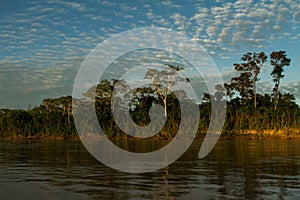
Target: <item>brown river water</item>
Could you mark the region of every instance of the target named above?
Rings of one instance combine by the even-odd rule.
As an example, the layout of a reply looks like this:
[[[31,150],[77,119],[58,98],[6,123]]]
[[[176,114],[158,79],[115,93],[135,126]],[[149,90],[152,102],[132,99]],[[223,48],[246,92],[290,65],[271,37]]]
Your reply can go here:
[[[80,141],[46,141],[32,140],[30,141],[0,141],[0,200],[13,199],[99,199],[103,200],[110,199],[180,199],[184,200],[199,199],[300,199],[300,140],[253,140],[219,141],[210,154],[203,159],[197,158],[201,143],[195,141],[188,151],[178,160],[166,168],[151,173],[137,174],[131,174],[117,171],[102,164],[89,154]],[[140,147],[144,151],[155,146],[163,145],[164,141],[144,141]],[[140,141],[121,141],[120,145],[131,146]]]

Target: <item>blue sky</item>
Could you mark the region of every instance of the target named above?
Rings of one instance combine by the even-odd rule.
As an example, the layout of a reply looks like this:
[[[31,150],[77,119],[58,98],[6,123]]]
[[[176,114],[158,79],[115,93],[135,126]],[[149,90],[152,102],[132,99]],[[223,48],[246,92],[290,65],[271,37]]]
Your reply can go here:
[[[82,61],[97,44],[114,34],[134,28],[150,27],[151,26],[168,28],[185,34],[203,46],[211,56],[222,73],[225,81],[233,76],[232,64],[240,61],[240,57],[247,52],[259,52],[263,51],[269,54],[273,51],[285,50],[292,61],[291,65],[285,69],[285,77],[282,82],[281,89],[285,92],[292,92],[300,102],[300,0],[277,0],[273,1],[265,0],[238,0],[234,1],[210,0],[201,0],[171,1],[167,0],[147,1],[143,0],[139,1],[106,0],[92,1],[24,1],[13,0],[0,2],[0,10],[0,108],[26,108],[40,104],[43,98],[71,95],[74,79]],[[272,80],[270,76],[271,68],[267,63],[261,73],[258,85],[259,91],[270,92],[273,86]]]

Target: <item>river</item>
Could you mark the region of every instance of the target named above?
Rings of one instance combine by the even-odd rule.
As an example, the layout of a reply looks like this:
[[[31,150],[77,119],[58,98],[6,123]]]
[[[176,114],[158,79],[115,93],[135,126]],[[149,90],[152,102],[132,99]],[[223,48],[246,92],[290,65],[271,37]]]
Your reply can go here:
[[[123,173],[110,168],[102,164],[90,155],[80,141],[41,141],[37,140],[21,141],[0,141],[0,199],[82,199],[99,199],[103,200],[110,199],[181,199],[185,200],[198,199],[300,199],[300,140],[253,140],[219,141],[209,155],[203,159],[197,158],[201,142],[195,142],[181,158],[168,167],[151,173],[137,174]],[[143,148],[152,147],[162,141],[148,141],[143,143]],[[121,141],[127,144],[137,143],[139,141]]]

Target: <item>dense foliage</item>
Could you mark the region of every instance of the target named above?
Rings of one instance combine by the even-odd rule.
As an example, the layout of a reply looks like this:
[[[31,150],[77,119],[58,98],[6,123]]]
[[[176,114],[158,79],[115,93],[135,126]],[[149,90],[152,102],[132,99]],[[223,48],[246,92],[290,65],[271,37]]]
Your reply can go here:
[[[240,133],[244,130],[253,130],[257,133],[261,133],[265,130],[279,130],[296,129],[300,123],[300,111],[299,107],[295,102],[293,94],[288,93],[284,94],[280,92],[280,82],[284,75],[284,67],[289,66],[291,60],[286,55],[284,51],[279,51],[270,53],[270,64],[273,68],[271,75],[274,82],[274,89],[264,94],[257,93],[256,86],[261,68],[263,68],[269,57],[264,52],[258,53],[247,53],[243,55],[241,59],[242,63],[234,64],[234,69],[239,72],[239,76],[233,77],[229,83],[224,84],[224,86],[216,85],[216,94],[208,94],[204,93],[202,102],[198,105],[200,112],[200,118],[198,134],[202,134],[206,133],[211,117],[211,107],[212,101],[227,101],[226,121],[223,129],[224,133]],[[12,136],[16,137],[55,136],[61,136],[65,138],[73,137],[77,135],[72,115],[72,97],[68,96],[52,99],[46,99],[38,106],[34,108],[26,110],[12,110],[4,109],[0,110],[0,136],[5,137]],[[157,71],[152,69],[147,72],[145,78],[152,79],[152,84],[147,87],[137,89],[129,96],[130,116],[137,125],[145,126],[150,123],[149,110],[154,102],[163,106],[167,119],[164,128],[159,132],[158,137],[165,138],[173,137],[178,131],[180,123],[182,123],[180,106],[179,102],[174,93],[170,92],[170,87],[174,85],[179,81],[183,81],[188,82],[188,79],[180,79],[177,72],[184,68],[168,66],[170,70]],[[122,84],[126,88],[126,83],[116,80],[102,80],[99,84],[84,94],[88,98],[94,98],[97,115],[100,124],[105,133],[110,137],[126,137],[126,134],[118,127],[113,118],[111,102],[113,92],[116,85]],[[181,91],[177,91],[182,98],[186,98],[185,92]],[[193,122],[194,119],[191,116],[184,119]],[[164,81],[167,86],[163,87],[158,81]],[[188,103],[193,104],[197,104],[189,99]],[[160,77],[162,80],[153,79],[153,77]],[[168,82],[171,75],[173,82]],[[93,91],[96,91],[95,96]]]

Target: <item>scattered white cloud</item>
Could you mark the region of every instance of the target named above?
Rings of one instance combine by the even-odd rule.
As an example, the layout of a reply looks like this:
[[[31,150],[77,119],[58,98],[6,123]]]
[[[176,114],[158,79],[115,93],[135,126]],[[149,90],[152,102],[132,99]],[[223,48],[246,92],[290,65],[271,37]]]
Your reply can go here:
[[[182,31],[187,31],[190,27],[192,24],[188,19],[187,17],[178,13],[174,14],[170,17],[174,20],[174,24],[177,26],[177,30]]]
[[[62,65],[59,67],[43,68],[31,69],[20,67],[16,67],[15,63],[4,63],[1,60],[0,65],[1,74],[0,72],[1,86],[0,88],[1,92],[0,106],[4,108],[24,108],[30,105],[34,106],[40,104],[43,99],[49,97],[49,95],[57,97],[71,93],[72,88],[73,80],[75,76],[77,68],[72,65]]]
[[[168,6],[172,5],[172,1],[166,0],[165,0],[161,2],[163,4],[161,5]]]
[[[132,19],[133,17],[133,15],[124,15],[123,17],[126,19]]]
[[[101,5],[109,7],[113,7],[117,5],[117,3],[110,1],[103,0],[105,1],[101,1]]]
[[[137,27],[160,26],[173,29],[186,34],[205,47],[210,54],[223,60],[231,60],[231,54],[238,54],[253,49],[266,48],[275,44],[279,40],[287,38],[297,45],[300,39],[300,5],[299,0],[263,0],[259,1],[253,0],[242,0],[230,1],[216,0],[217,4],[201,2],[188,4],[187,2],[178,3],[170,0],[156,1],[152,3],[143,4],[139,2],[97,1],[93,7],[89,3],[51,0],[42,4],[37,1],[28,2],[25,9],[0,19],[0,39],[1,43],[0,56],[0,78],[1,82],[0,93],[4,92],[4,88],[10,88],[9,84],[3,85],[2,82],[12,80],[18,80],[33,91],[45,91],[57,88],[62,91],[63,86],[58,84],[64,81],[65,76],[62,72],[77,68],[79,63],[97,44],[113,34]],[[292,84],[284,86],[286,90],[300,87]],[[27,90],[21,91],[15,86],[13,90],[19,91],[22,95]],[[167,61],[172,61],[172,58],[161,58]],[[57,74],[53,72],[52,68],[61,72]],[[26,78],[32,81],[30,87],[30,81],[21,81]],[[12,75],[12,71],[20,75]],[[3,100],[0,105],[6,105]],[[12,96],[6,91],[7,96]],[[32,93],[39,96],[37,92]]]

